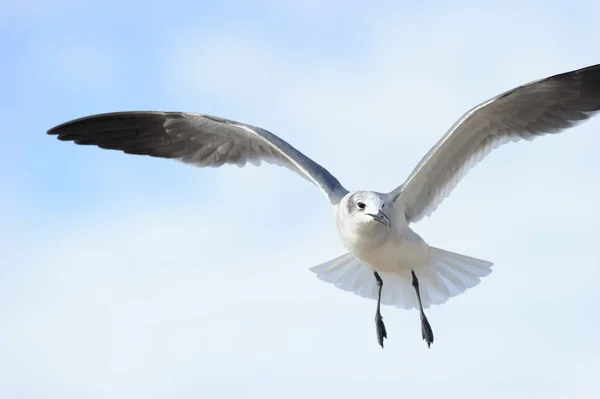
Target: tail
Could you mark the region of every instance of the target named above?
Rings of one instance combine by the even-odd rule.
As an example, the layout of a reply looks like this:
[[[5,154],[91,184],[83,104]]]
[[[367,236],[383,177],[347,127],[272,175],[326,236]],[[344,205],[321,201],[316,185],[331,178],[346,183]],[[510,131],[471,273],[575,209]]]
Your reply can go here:
[[[477,285],[482,278],[490,274],[493,263],[440,249],[430,246],[430,261],[428,265],[422,266],[417,266],[413,269],[419,280],[419,285],[423,307],[427,308],[431,305],[443,304],[449,299]],[[363,297],[377,300],[377,286],[373,270],[349,253],[347,253],[332,260],[310,268],[310,270],[316,273],[318,278],[335,286]],[[411,269],[407,269],[396,272],[378,272],[383,281],[381,303],[407,309],[418,308],[416,294],[412,285]]]

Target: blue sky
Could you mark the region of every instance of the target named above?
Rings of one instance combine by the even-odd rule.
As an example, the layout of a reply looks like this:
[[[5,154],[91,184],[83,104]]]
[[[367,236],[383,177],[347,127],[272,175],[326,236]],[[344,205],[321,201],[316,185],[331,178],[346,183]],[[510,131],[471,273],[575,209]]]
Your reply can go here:
[[[594,2],[504,2],[500,6],[470,2],[376,2],[368,6],[355,1],[148,2],[5,0],[0,4],[0,44],[4,61],[0,66],[3,144],[0,148],[0,222],[0,397],[120,398],[283,397],[329,396],[353,398],[378,395],[463,398],[595,398],[598,394],[600,316],[596,310],[600,272],[595,239],[600,221],[597,177],[600,118],[561,135],[499,149],[472,170],[434,214],[415,228],[432,245],[495,262],[494,272],[475,288],[428,312],[437,339],[430,351],[420,339],[418,314],[385,307],[383,313],[390,334],[384,352],[376,345],[373,321],[375,303],[323,284],[307,268],[346,252],[336,237],[331,210],[317,189],[284,169],[271,166],[203,170],[171,162],[62,143],[44,134],[51,126],[85,115],[116,110],[179,110],[209,113],[258,125],[275,132],[332,171],[348,188],[386,191],[401,183],[418,161],[463,112],[491,96],[531,80],[600,62],[600,7]],[[291,206],[296,213],[285,221],[281,217]]]

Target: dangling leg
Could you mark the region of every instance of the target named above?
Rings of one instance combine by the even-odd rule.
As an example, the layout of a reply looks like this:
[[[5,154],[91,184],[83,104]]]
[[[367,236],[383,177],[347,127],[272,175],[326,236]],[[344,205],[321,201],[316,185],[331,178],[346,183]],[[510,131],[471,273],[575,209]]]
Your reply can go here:
[[[378,288],[378,293],[377,308],[375,318],[376,329],[378,342],[383,349],[383,338],[387,338],[387,334],[380,311],[381,296],[382,290],[383,282],[381,278],[377,272],[373,272],[376,279]]]
[[[416,292],[420,309],[420,315],[422,331],[422,337],[427,343],[429,349],[434,340],[433,333],[432,329],[429,323],[427,318],[424,313],[421,299],[419,287],[419,283],[416,275],[415,274],[414,270],[411,270],[412,276],[412,284]]]

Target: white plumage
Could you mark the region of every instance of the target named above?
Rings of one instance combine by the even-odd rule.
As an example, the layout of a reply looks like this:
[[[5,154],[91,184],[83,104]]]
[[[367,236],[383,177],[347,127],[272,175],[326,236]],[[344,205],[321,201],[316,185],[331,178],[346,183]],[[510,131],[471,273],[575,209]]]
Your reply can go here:
[[[482,260],[446,251],[433,247],[429,247],[432,262],[425,267],[419,267],[419,280],[424,289],[421,293],[424,308],[445,303],[449,298],[453,297],[478,284],[481,278],[491,273],[492,263]],[[330,283],[341,289],[369,299],[377,300],[377,286],[373,274],[373,270],[350,253],[347,253],[334,259],[310,268],[320,280]],[[381,303],[404,309],[418,309],[418,304],[411,282],[410,268],[396,272],[378,272],[385,283],[382,289]]]

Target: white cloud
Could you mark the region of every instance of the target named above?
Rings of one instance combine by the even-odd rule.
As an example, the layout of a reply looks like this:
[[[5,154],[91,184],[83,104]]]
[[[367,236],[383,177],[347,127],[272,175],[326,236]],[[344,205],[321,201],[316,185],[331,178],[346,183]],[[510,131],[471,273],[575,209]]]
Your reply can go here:
[[[53,11],[53,4],[55,6],[65,2],[61,2],[46,0],[3,0],[0,4],[0,13],[4,16],[13,16],[30,19],[38,19],[43,18]]]
[[[354,14],[359,6],[364,13],[364,8],[361,3],[353,1],[331,0],[325,2],[313,0],[304,1],[298,0],[286,0],[282,1],[266,0],[262,0],[258,3],[263,3],[266,7],[271,8],[279,12],[292,13],[297,17],[303,17],[312,19],[343,15]]]
[[[67,88],[72,87],[92,89],[102,87],[112,86],[118,78],[119,64],[116,56],[111,49],[104,46],[97,40],[83,40],[79,38],[66,38],[59,43],[55,42],[39,46],[34,54],[32,54],[31,67],[35,69],[38,74],[48,80],[57,82]]]

